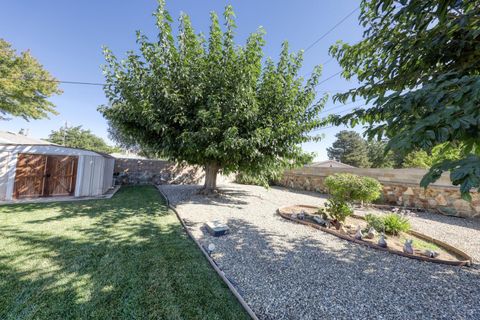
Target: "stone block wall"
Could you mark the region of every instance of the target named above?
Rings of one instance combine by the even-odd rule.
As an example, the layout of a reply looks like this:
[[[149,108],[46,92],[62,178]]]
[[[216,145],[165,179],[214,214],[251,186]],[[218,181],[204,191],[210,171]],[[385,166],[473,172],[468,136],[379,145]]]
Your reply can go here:
[[[435,183],[426,189],[419,187],[420,180],[427,171],[422,169],[373,169],[351,168],[341,168],[306,167],[294,170],[287,171],[278,183],[289,188],[321,192],[326,194],[326,189],[324,183],[324,179],[331,174],[346,172],[363,176],[369,176],[378,179],[383,186],[383,190],[381,202],[391,204],[426,209],[444,214],[465,217],[475,217],[480,218],[480,196],[476,191],[472,195],[472,201],[470,202],[461,199],[459,188],[451,185],[448,175],[444,175]]]
[[[164,160],[134,159],[125,158],[115,158],[114,175],[116,184],[126,185],[145,184],[190,184],[197,183],[203,178],[204,174],[202,168],[198,167],[172,163]]]

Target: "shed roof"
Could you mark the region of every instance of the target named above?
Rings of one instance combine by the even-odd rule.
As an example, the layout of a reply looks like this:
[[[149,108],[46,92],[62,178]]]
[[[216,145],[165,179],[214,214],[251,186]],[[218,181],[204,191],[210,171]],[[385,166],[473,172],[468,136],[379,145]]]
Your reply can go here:
[[[55,144],[45,140],[37,139],[31,137],[16,133],[7,131],[0,131],[0,144],[5,144],[26,145],[55,145]]]

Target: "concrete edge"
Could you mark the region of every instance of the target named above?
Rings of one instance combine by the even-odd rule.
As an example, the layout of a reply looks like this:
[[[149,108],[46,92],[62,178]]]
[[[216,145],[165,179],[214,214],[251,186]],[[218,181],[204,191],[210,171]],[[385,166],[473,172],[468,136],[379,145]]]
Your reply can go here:
[[[224,282],[232,293],[248,314],[253,320],[259,320],[256,315],[243,298],[234,286],[226,276],[224,272],[220,269],[197,239],[195,238],[187,227],[174,206],[171,205],[169,200],[165,193],[161,191],[159,186],[155,186],[159,193],[165,198],[168,208],[172,210],[176,215],[187,235],[194,241],[210,264],[216,272]]]
[[[108,192],[104,194],[99,196],[95,196],[75,197],[74,196],[56,197],[33,198],[29,199],[14,200],[0,201],[0,206],[6,205],[25,204],[39,204],[43,203],[66,202],[70,202],[90,200],[96,200],[109,199],[113,197],[118,191],[121,187],[120,185],[116,185]]]

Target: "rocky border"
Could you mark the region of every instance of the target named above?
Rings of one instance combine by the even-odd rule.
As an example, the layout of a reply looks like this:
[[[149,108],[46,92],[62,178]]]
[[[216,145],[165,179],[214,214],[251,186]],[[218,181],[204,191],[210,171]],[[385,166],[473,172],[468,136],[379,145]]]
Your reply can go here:
[[[292,218],[290,214],[286,213],[284,209],[293,207],[293,206],[285,206],[277,209],[277,213],[282,217],[286,219],[294,222],[312,227],[336,236],[343,239],[376,249],[384,251],[413,259],[441,264],[457,266],[472,266],[472,258],[462,251],[448,244],[441,241],[414,231],[409,231],[407,233],[428,241],[435,243],[437,245],[442,247],[448,251],[450,251],[463,258],[463,260],[455,261],[426,257],[404,253],[403,251],[395,250],[388,248],[384,248],[376,244],[356,239],[355,238],[340,232],[333,229],[326,228],[314,223],[302,220]],[[308,205],[293,205],[296,207],[302,207],[310,209],[317,209],[317,207]],[[351,217],[364,220],[364,217],[358,215],[354,215]]]

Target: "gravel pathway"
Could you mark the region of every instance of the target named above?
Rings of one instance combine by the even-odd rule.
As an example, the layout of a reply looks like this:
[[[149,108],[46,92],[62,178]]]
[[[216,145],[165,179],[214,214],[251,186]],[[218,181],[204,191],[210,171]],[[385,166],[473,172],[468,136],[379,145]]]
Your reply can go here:
[[[414,260],[364,247],[311,228],[284,220],[275,213],[279,206],[298,204],[321,205],[326,198],[319,194],[289,190],[275,187],[268,190],[260,187],[232,184],[221,185],[224,192],[221,196],[207,197],[195,194],[199,186],[183,185],[165,185],[160,188],[167,196],[196,238],[205,245],[213,242],[216,247],[213,258],[256,313],[260,319],[476,319],[480,319],[480,269],[477,264],[470,268],[453,267]],[[413,228],[457,246],[480,262],[480,220],[466,220],[426,213],[418,214],[411,218]],[[209,236],[202,225],[208,220],[219,220],[229,225],[232,234],[216,238]]]

